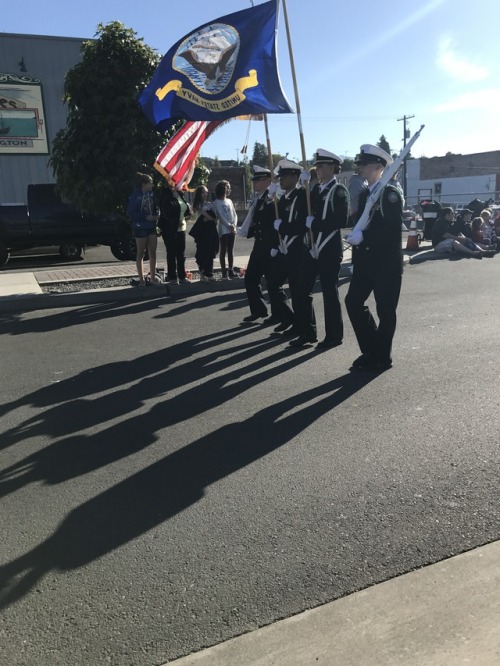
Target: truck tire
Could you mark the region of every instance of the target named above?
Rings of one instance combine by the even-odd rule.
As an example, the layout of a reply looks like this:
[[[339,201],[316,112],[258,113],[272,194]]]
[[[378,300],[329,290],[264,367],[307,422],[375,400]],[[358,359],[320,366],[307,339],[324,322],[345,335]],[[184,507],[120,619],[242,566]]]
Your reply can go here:
[[[81,245],[71,242],[67,242],[60,245],[59,251],[63,258],[70,260],[77,259],[81,258],[83,249]]]
[[[0,266],[1,266],[5,265],[8,261],[10,257],[10,253],[6,245],[1,240],[0,243]]]
[[[125,237],[110,246],[110,250],[115,258],[121,261],[135,261],[136,255],[136,248],[134,238],[130,236],[129,237]]]

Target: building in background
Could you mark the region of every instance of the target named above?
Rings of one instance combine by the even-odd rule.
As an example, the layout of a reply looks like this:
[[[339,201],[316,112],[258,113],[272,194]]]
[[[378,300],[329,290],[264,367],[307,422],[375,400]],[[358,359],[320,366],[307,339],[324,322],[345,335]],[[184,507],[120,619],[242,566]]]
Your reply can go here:
[[[424,199],[433,199],[440,202],[443,206],[462,207],[476,198],[486,201],[500,202],[500,150],[488,152],[463,155],[448,154],[442,157],[411,159],[407,161],[407,206],[414,206]]]
[[[83,39],[73,38],[0,33],[0,203],[26,203],[27,186],[31,183],[54,183],[54,176],[48,164],[52,142],[58,131],[66,125],[67,112],[63,102],[65,73],[81,60],[80,51]]]

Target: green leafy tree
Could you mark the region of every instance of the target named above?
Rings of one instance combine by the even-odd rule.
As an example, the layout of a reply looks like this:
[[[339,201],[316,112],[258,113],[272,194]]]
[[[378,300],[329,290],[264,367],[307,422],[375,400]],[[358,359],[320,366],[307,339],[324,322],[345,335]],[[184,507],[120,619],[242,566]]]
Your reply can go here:
[[[255,141],[253,154],[251,162],[253,166],[254,165],[260,166],[264,168],[268,168],[268,152],[266,146],[263,144]]]
[[[357,170],[357,166],[353,159],[345,157],[341,166],[342,171],[347,172],[351,171],[355,171]]]
[[[50,164],[54,171],[59,192],[83,210],[95,213],[123,212],[130,194],[133,177],[137,171],[151,173],[156,156],[166,142],[166,136],[157,131],[143,113],[137,102],[138,95],[149,82],[159,62],[160,55],[137,37],[135,32],[116,20],[106,25],[98,24],[96,39],[82,44],[82,60],[66,74],[63,98],[68,108],[67,124],[54,139]]]
[[[202,185],[206,186],[211,172],[211,169],[198,157],[191,182],[189,184],[189,189],[194,189]]]
[[[391,154],[391,149],[389,143],[384,135],[382,135],[376,145],[389,154]]]

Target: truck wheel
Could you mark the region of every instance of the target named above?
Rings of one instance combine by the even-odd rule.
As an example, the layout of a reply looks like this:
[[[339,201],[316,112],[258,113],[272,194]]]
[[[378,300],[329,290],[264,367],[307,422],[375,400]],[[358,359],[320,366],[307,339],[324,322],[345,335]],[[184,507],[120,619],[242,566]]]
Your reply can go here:
[[[125,261],[130,260],[134,261],[136,257],[136,251],[135,242],[132,237],[126,237],[111,245],[110,249],[112,253],[115,258],[121,261]]]
[[[83,249],[81,245],[76,243],[68,242],[60,245],[59,251],[63,258],[70,260],[81,258]]]
[[[5,265],[8,261],[10,256],[10,253],[6,245],[1,241],[0,242],[0,266],[1,266]]]

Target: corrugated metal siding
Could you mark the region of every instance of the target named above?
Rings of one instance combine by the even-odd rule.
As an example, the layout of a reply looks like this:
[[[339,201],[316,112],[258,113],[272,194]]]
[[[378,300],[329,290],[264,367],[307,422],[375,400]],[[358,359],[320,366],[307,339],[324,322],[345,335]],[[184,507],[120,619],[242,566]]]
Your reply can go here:
[[[44,104],[47,138],[50,146],[57,132],[65,126],[67,113],[62,101],[64,89],[64,79],[67,71],[81,60],[80,49],[84,39],[0,33],[0,72],[17,76],[26,76],[40,80]],[[0,202],[15,202],[26,203],[26,194],[28,183],[47,183],[54,182],[52,171],[48,165],[49,155],[24,155],[0,154]],[[27,71],[21,74],[19,64],[23,57]]]

